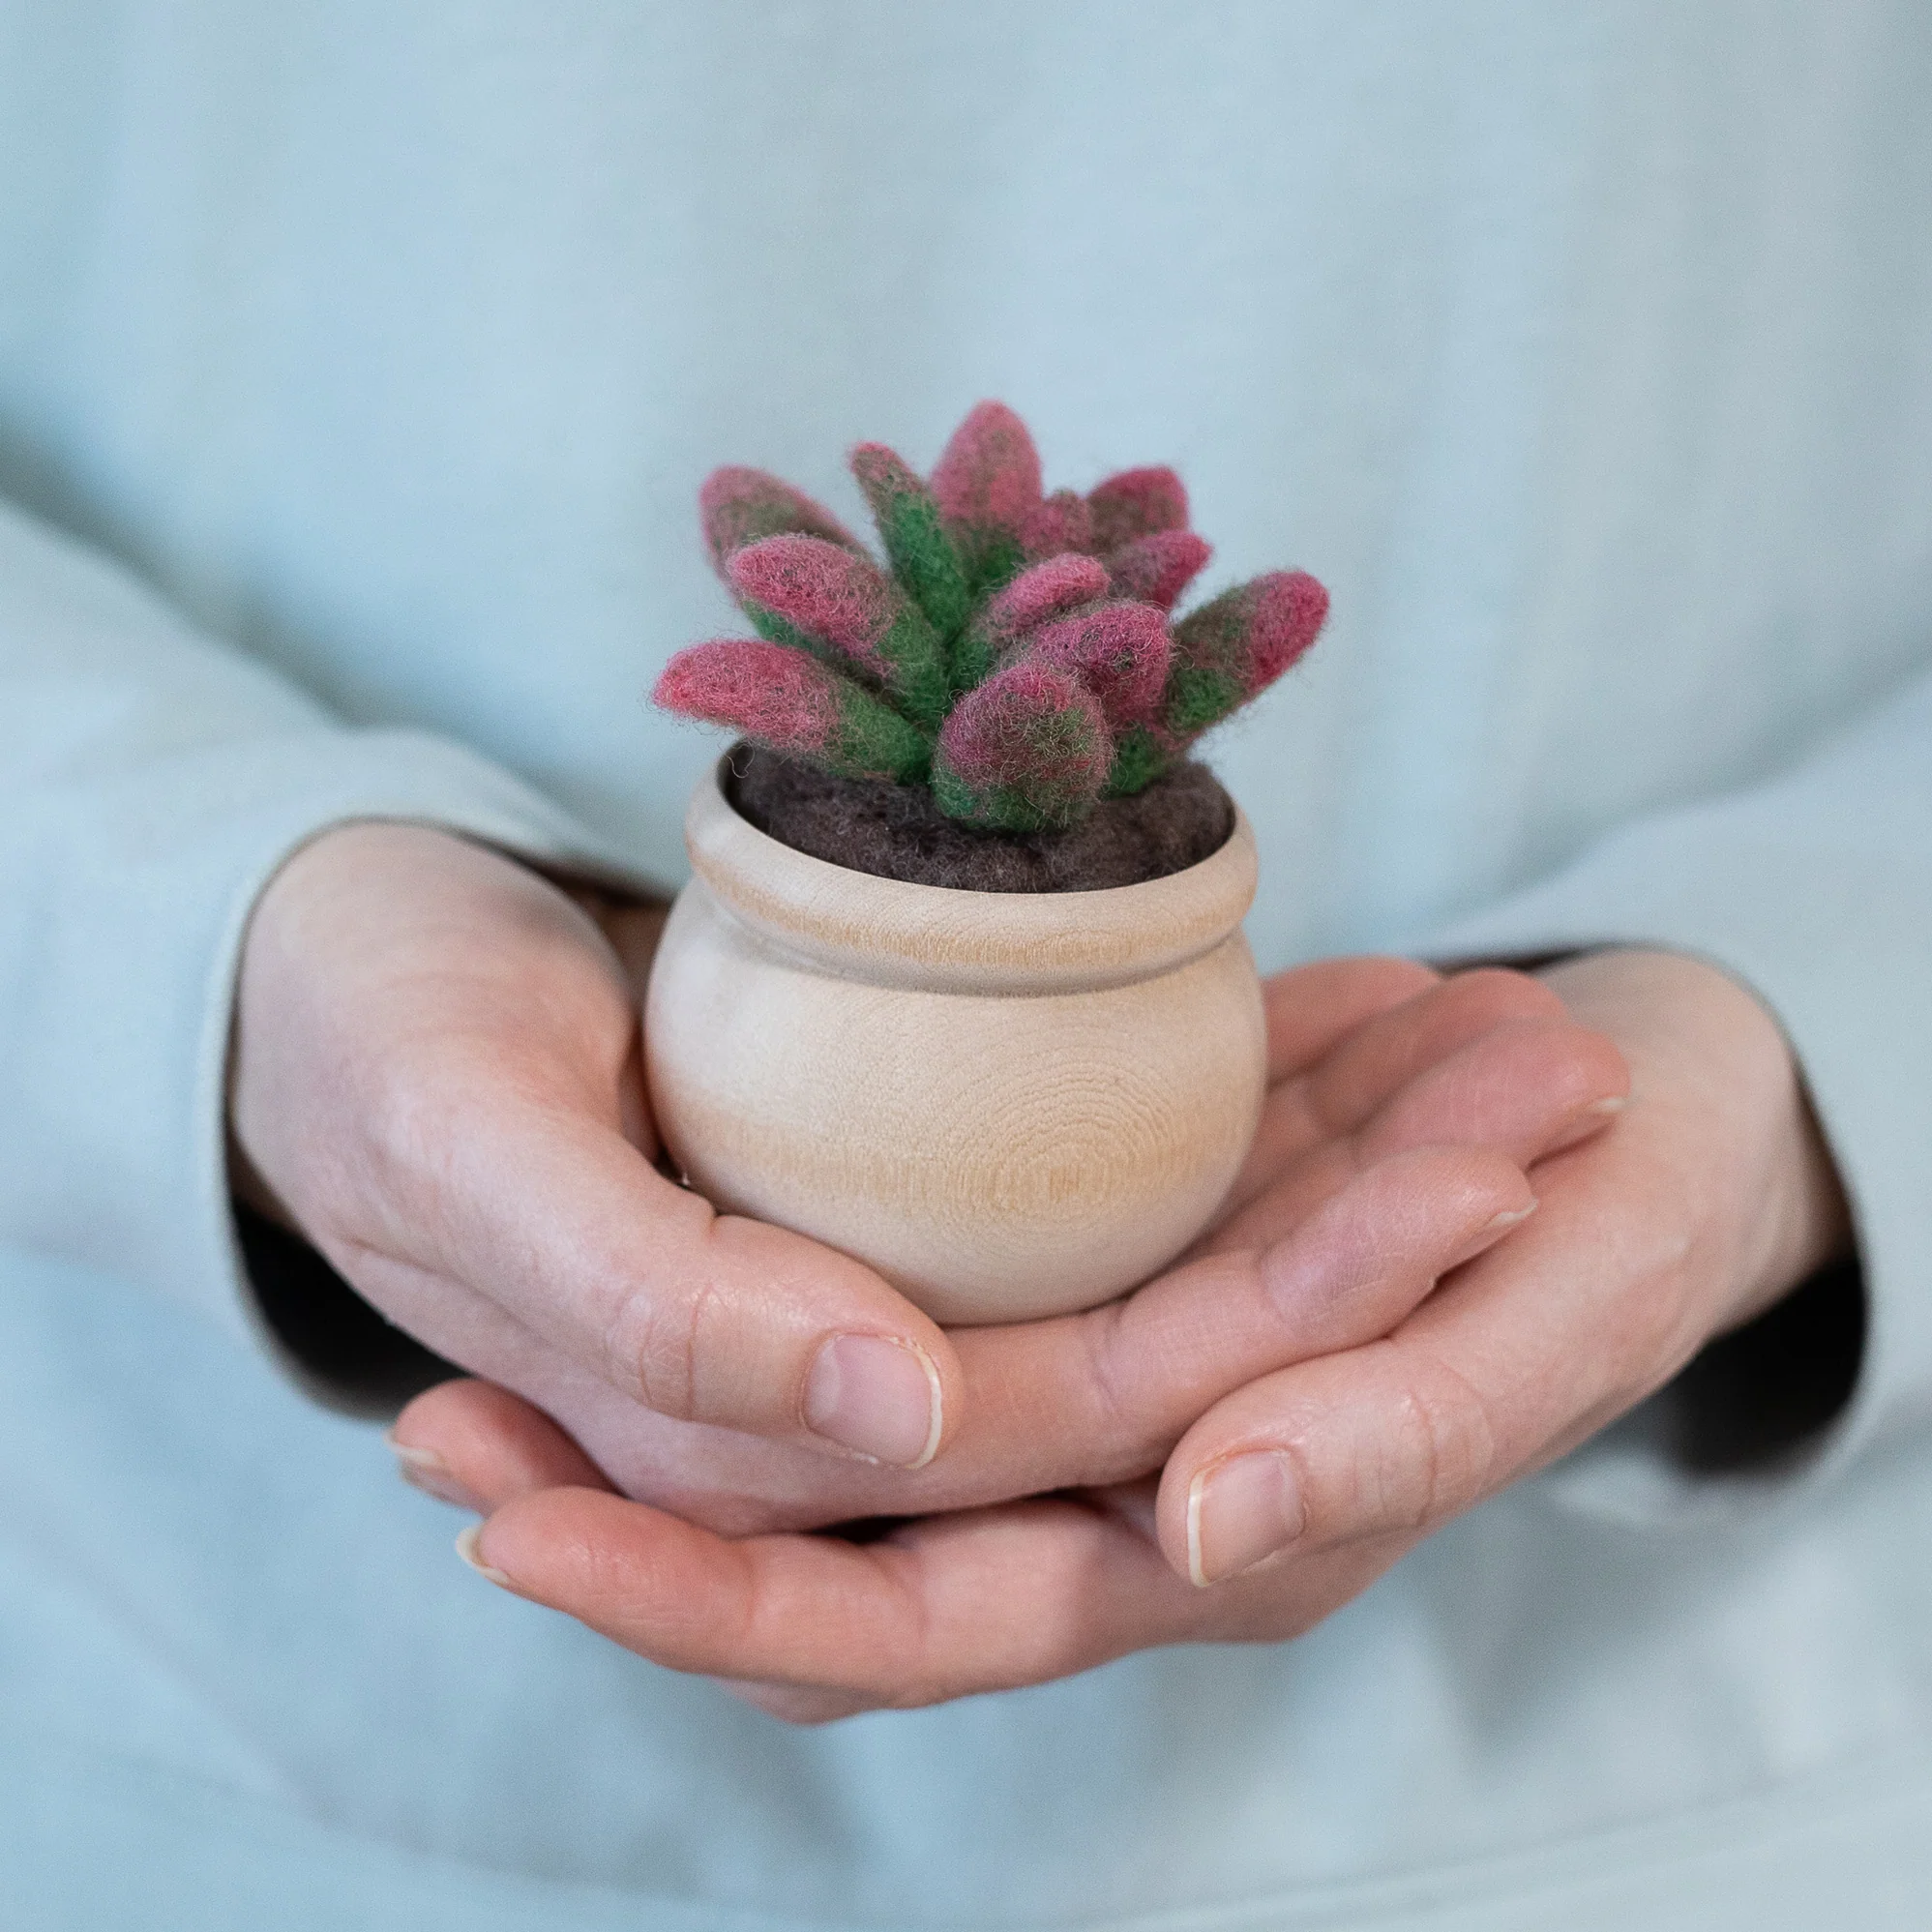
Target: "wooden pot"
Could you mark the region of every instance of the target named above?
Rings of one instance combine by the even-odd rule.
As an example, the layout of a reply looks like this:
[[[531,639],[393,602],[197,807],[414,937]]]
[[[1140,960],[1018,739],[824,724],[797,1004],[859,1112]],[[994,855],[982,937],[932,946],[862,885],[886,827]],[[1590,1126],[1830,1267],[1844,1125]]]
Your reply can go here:
[[[1133,886],[1078,893],[982,893],[894,881],[830,864],[775,842],[739,816],[721,790],[722,762],[694,791],[685,831],[696,875],[671,911],[648,985],[645,1032],[651,1099],[669,1154],[714,1204],[801,1232],[868,1263],[943,1323],[977,1323],[1042,1317],[1093,1305],[1137,1285],[1179,1253],[1205,1226],[1242,1164],[1258,1120],[1264,1082],[1264,1021],[1255,966],[1239,926],[1256,889],[1256,845],[1244,815],[1222,848],[1187,871]]]

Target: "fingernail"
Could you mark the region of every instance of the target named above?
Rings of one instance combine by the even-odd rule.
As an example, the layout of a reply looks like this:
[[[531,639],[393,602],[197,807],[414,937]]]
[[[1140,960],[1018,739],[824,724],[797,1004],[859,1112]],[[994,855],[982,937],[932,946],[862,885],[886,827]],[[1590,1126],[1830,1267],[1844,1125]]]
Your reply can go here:
[[[1532,1200],[1529,1204],[1518,1209],[1501,1212],[1484,1225],[1482,1232],[1485,1235],[1498,1234],[1529,1219],[1536,1210],[1539,1204]]]
[[[922,1351],[911,1345],[879,1336],[842,1335],[823,1345],[811,1367],[804,1393],[804,1422],[814,1433],[867,1459],[909,1470],[923,1467],[936,1453],[941,1431],[941,1386],[936,1368]]]
[[[491,1583],[502,1588],[512,1588],[511,1580],[508,1575],[487,1564],[481,1558],[480,1547],[481,1525],[472,1525],[465,1528],[455,1539],[456,1552],[464,1562]]]
[[[392,1434],[385,1434],[385,1442],[397,1458],[399,1472],[403,1480],[424,1493],[456,1506],[481,1511],[485,1505],[461,1485],[441,1456],[434,1451],[399,1442]]]
[[[1536,1210],[1538,1203],[1533,1200],[1526,1207],[1498,1213],[1467,1239],[1464,1245],[1444,1265],[1444,1273],[1484,1254],[1497,1243],[1507,1231],[1530,1218]]]
[[[1568,1126],[1544,1152],[1545,1157],[1560,1152],[1604,1131],[1607,1124],[1622,1113],[1628,1105],[1627,1096],[1607,1096],[1588,1104],[1578,1112]]]
[[[1278,1450],[1239,1454],[1198,1474],[1190,1487],[1187,1511],[1188,1562],[1192,1582],[1203,1588],[1248,1568],[1282,1550],[1300,1534],[1306,1518],[1290,1456]]]

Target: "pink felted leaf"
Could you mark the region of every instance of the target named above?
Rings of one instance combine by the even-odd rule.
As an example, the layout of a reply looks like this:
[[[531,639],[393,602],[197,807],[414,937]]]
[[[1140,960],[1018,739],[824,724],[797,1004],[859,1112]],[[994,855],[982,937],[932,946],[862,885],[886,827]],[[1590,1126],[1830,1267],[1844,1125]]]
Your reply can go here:
[[[1111,602],[1052,622],[1029,635],[1022,647],[1025,658],[1071,673],[1098,699],[1108,723],[1115,729],[1152,719],[1167,678],[1172,648],[1164,613],[1146,603]]]
[[[1173,627],[1173,661],[1162,705],[1163,724],[1178,740],[1187,741],[1258,695],[1291,667],[1313,644],[1327,612],[1327,593],[1316,579],[1303,572],[1271,573],[1220,595]]]
[[[954,668],[955,688],[966,691],[980,683],[1026,634],[1044,622],[1104,597],[1110,584],[1107,570],[1097,559],[1074,553],[1053,558],[1024,571],[981,608],[959,645]]]
[[[700,490],[699,506],[705,541],[714,567],[722,577],[732,554],[746,545],[776,534],[800,533],[817,537],[858,552],[863,547],[827,510],[781,479],[758,468],[730,465],[714,470]]]
[[[775,613],[796,638],[834,652],[887,688],[915,721],[936,729],[949,705],[951,693],[945,653],[933,627],[905,592],[870,560],[818,538],[778,535],[738,550],[728,564],[729,580],[756,620],[761,612]]]
[[[738,595],[771,609],[799,631],[838,651],[882,681],[889,668],[878,649],[906,599],[871,561],[821,538],[780,534],[744,547],[729,558],[727,578]]]
[[[1316,641],[1329,609],[1329,596],[1324,586],[1306,571],[1275,572],[1254,580],[1255,595],[1249,647],[1250,697],[1258,695],[1293,666]]]
[[[1154,532],[1186,528],[1190,518],[1187,492],[1175,471],[1164,466],[1130,469],[1105,479],[1087,496],[1093,523],[1093,548],[1103,554]]]
[[[932,475],[931,486],[941,514],[949,524],[1006,533],[1017,539],[1027,518],[1042,500],[1041,461],[1023,419],[1003,403],[984,401],[972,409],[948,443]]]
[[[722,639],[692,645],[674,654],[658,680],[652,698],[660,706],[705,722],[731,727],[777,750],[806,754],[821,751],[836,728],[838,712],[835,673],[788,647],[752,639]]]
[[[975,628],[996,653],[1044,622],[1107,596],[1110,585],[1109,571],[1099,560],[1083,554],[1071,553],[1056,556],[1029,567],[988,602],[975,622]]]
[[[1211,546],[1190,530],[1176,529],[1158,531],[1133,541],[1113,553],[1107,560],[1115,595],[1151,604],[1165,611],[1170,610],[1211,557]]]
[[[1095,549],[1092,515],[1085,498],[1068,489],[1047,497],[1027,518],[1022,531],[1022,547],[1027,560],[1042,559],[1068,552],[1092,552]]]
[[[729,727],[758,744],[850,776],[901,780],[923,773],[930,755],[928,744],[908,723],[851,680],[797,649],[756,639],[722,639],[691,646],[673,655],[653,691],[654,701],[664,708],[708,723]]]
[[[1024,661],[1004,668],[961,699],[942,730],[933,771],[934,797],[950,817],[992,829],[1030,831],[1069,825],[1089,808],[1106,781],[1114,750],[1098,701],[1070,673],[1037,662]]]

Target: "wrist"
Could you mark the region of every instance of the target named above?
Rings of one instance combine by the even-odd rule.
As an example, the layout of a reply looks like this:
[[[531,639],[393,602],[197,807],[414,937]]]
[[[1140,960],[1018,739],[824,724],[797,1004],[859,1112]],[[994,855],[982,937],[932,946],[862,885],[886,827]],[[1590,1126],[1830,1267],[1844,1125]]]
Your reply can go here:
[[[1818,1118],[1794,1059],[1794,1095],[1784,1125],[1785,1149],[1781,1167],[1788,1179],[1781,1197],[1781,1225],[1769,1266],[1731,1325],[1751,1320],[1826,1267],[1850,1258],[1855,1249],[1849,1199]]]
[[[1748,988],[1712,965],[1686,955],[1635,948],[1576,955],[1540,971],[1578,1019],[1615,1039],[1633,1066],[1633,1097],[1676,1109],[1687,1119],[1687,1144],[1697,1149],[1699,1203],[1721,1240],[1729,1263],[1721,1268],[1709,1333],[1719,1334],[1749,1323],[1825,1266],[1852,1252],[1851,1219],[1842,1182],[1807,1094],[1798,1060],[1774,1016]]]

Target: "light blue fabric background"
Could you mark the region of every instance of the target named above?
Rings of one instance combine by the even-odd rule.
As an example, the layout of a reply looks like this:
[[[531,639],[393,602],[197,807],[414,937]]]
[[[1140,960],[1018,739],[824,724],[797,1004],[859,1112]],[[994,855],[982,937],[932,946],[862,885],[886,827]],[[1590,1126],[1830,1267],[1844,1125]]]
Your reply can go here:
[[[1910,0],[1755,4],[723,4],[277,5],[0,0],[0,1924],[104,1926],[1920,1926],[1932,1917],[1932,21]],[[1056,483],[1174,460],[1219,551],[1211,581],[1298,563],[1334,591],[1332,634],[1214,755],[1259,828],[1265,875],[1250,931],[1266,965],[1359,944],[1502,949],[1625,938],[1693,947],[1751,981],[1792,1033],[1858,1204],[1874,1336],[1854,1413],[1804,1468],[1694,1483],[1626,1432],[1456,1526],[1299,1645],[1154,1655],[1025,1695],[794,1734],[481,1586],[448,1556],[448,1513],[400,1489],[372,1434],[311,1405],[254,1342],[223,1203],[220,1091],[235,945],[259,884],[304,837],[370,812],[427,818],[621,878],[674,880],[681,800],[712,744],[648,715],[641,695],[669,649],[731,624],[697,545],[691,499],[715,461],[765,463],[856,516],[839,454],[874,434],[926,464],[965,407],[996,394],[1029,417]]]

